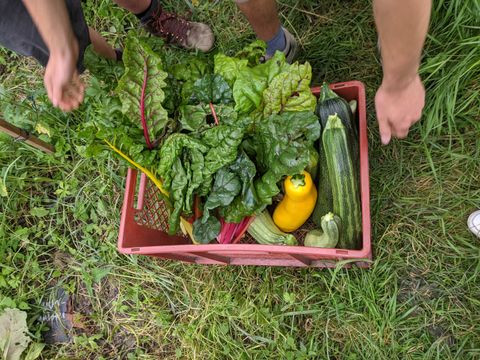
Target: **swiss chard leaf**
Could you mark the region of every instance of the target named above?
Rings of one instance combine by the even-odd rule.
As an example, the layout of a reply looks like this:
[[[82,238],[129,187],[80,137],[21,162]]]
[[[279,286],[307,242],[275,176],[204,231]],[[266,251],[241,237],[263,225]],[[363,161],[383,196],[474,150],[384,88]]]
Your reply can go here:
[[[179,106],[180,117],[179,120],[181,125],[181,129],[193,132],[200,133],[214,126],[214,121],[211,108],[208,104],[189,105],[183,104]],[[243,116],[238,119],[238,114],[231,105],[217,104],[214,109],[220,124],[225,125],[232,125],[244,127],[249,125],[251,121]]]
[[[226,104],[233,102],[232,90],[228,84],[221,75],[215,74],[216,75],[208,74],[203,77],[195,81],[187,92],[181,95],[191,104],[203,103]]]
[[[238,114],[234,109],[232,105],[233,104],[226,105],[220,104],[214,106],[214,109],[220,124],[225,125],[237,125]]]
[[[186,81],[194,81],[204,76],[207,72],[208,65],[207,65],[206,61],[197,57],[189,57],[188,61],[177,64],[170,67],[170,72],[177,80]]]
[[[196,241],[203,244],[206,244],[213,240],[217,237],[221,230],[221,224],[219,220],[214,216],[210,216],[204,221],[200,218],[196,220],[193,224],[193,235]]]
[[[287,71],[284,71],[274,77],[263,93],[264,103],[264,115],[268,116],[272,114],[277,114],[281,112],[308,111],[314,111],[316,104],[316,98],[311,92],[310,87],[312,72],[310,64],[306,63],[302,65],[295,63],[289,67]]]
[[[216,54],[214,58],[214,73],[222,76],[230,86],[232,86],[242,70],[248,67],[248,59],[241,59],[227,56],[223,54]]]
[[[170,233],[175,233],[178,228],[179,218],[182,213],[191,213],[194,194],[205,196],[211,192],[214,174],[223,167],[236,160],[237,149],[243,137],[243,128],[224,125],[220,125],[204,131],[200,139],[195,138],[186,134],[177,133],[168,137],[160,151],[160,161],[158,172],[162,178],[165,189],[169,191],[174,205],[174,210],[170,216]]]
[[[206,153],[208,149],[204,144],[197,139],[181,133],[177,133],[169,136],[166,140],[160,151],[160,161],[158,167],[158,172],[163,181],[164,189],[170,190],[172,185],[172,181],[174,174],[173,166],[177,159],[181,159],[184,152],[195,150],[202,154]]]
[[[255,74],[249,69],[241,71],[237,79],[234,84],[233,91],[233,95],[235,102],[235,109],[238,113],[247,114],[260,107],[263,92],[267,85],[266,77]]]
[[[313,144],[320,136],[320,125],[316,116],[311,112],[290,112],[277,115],[272,115],[261,122],[257,124],[256,132],[253,136],[253,142],[256,148],[256,163],[260,170],[262,175],[255,183],[256,190],[261,202],[271,204],[271,198],[279,193],[279,189],[277,184],[285,175],[293,175],[302,171],[306,168],[310,161],[311,156],[310,152],[314,151]]]
[[[205,157],[205,173],[211,176],[222,167],[235,161],[237,154],[237,149],[241,142],[243,137],[243,129],[237,127],[225,125],[219,125],[208,130],[203,134],[202,141],[209,149]]]
[[[235,110],[241,113],[249,113],[262,105],[263,93],[272,79],[283,71],[285,71],[289,66],[285,59],[285,55],[281,52],[277,52],[270,60],[263,64],[258,65],[252,68],[247,68],[240,70],[233,87],[233,97],[235,101]]]
[[[240,180],[236,174],[230,171],[224,167],[217,171],[215,175],[215,180],[210,193],[205,203],[204,208],[204,216],[209,216],[209,211],[216,208],[229,205],[233,200],[241,191],[241,184]]]
[[[172,134],[166,141],[164,145],[161,149],[159,172],[163,181],[163,185],[170,193],[171,202],[173,203],[173,210],[170,214],[169,219],[169,234],[175,234],[178,230],[179,220],[182,213],[190,215],[193,211],[192,207],[194,195],[196,191],[204,182],[204,154],[207,148],[200,143],[197,139],[192,138],[185,134]]]
[[[145,120],[148,126],[149,136],[152,143],[158,141],[167,133],[171,130],[172,122],[168,117],[167,111],[163,108],[162,103],[165,99],[165,95],[162,89],[166,87],[166,82],[167,74],[162,67],[162,61],[159,55],[152,51],[148,45],[140,40],[134,34],[127,37],[123,57],[123,61],[125,65],[125,71],[118,84],[117,91],[122,103],[122,112],[127,115],[134,124],[142,129],[142,119]]]
[[[256,40],[248,45],[237,53],[235,56],[235,58],[247,60],[249,65],[254,66],[259,63],[261,57],[265,55],[267,45],[264,41],[260,40]]]
[[[202,134],[202,142],[206,145],[209,150],[205,155],[205,166],[203,172],[204,179],[198,192],[200,196],[204,196],[209,193],[212,185],[213,175],[222,167],[234,161],[237,153],[237,149],[241,142],[243,137],[243,130],[242,128],[225,125],[220,125],[209,129]]]
[[[188,158],[189,168],[191,172],[191,176],[188,187],[185,197],[184,210],[185,213],[189,214],[193,212],[194,193],[201,185],[203,181],[204,156],[200,150],[196,149],[191,149],[188,154]]]
[[[181,129],[191,131],[200,131],[204,129],[209,127],[206,121],[206,117],[209,113],[209,109],[207,110],[208,107],[204,105],[192,105],[182,104],[179,108]]]
[[[19,360],[31,341],[30,337],[28,336],[27,313],[16,309],[7,308],[0,313],[0,354],[2,355],[2,359],[9,360]]]
[[[236,161],[229,166],[229,171],[237,176],[241,184],[241,193],[235,198],[231,204],[221,209],[221,213],[225,218],[226,222],[233,223],[239,223],[244,217],[249,216],[261,210],[265,207],[258,198],[254,184],[254,178],[256,174],[256,169],[255,165],[246,154],[243,150],[240,151]]]

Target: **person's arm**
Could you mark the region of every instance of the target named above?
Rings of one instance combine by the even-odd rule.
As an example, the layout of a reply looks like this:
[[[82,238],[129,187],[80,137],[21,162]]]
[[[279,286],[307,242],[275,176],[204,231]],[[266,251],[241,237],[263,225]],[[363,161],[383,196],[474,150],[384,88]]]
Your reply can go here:
[[[403,138],[407,136],[410,126],[420,119],[425,100],[425,90],[422,82],[418,74],[422,50],[428,29],[431,7],[431,0],[374,0],[374,15],[379,36],[383,69],[383,81],[376,94],[375,101],[377,116],[382,143],[387,145],[392,137]]]
[[[65,111],[67,111],[77,108],[83,99],[84,87],[78,76],[76,65],[79,53],[78,42],[73,32],[70,20],[64,0],[22,0],[25,6],[29,12],[41,35],[49,50],[49,60],[45,70],[44,82],[48,95],[54,106],[58,107]]]

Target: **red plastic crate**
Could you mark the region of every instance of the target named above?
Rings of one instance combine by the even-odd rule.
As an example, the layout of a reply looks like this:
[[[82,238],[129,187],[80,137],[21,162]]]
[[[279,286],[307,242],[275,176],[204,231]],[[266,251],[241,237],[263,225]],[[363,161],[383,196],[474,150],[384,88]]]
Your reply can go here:
[[[144,174],[140,175],[139,185],[137,190],[137,171],[133,169],[128,170],[118,241],[118,248],[121,253],[130,254],[138,254],[201,264],[248,265],[316,267],[334,267],[340,261],[345,265],[354,264],[361,267],[368,267],[372,257],[371,242],[368,149],[365,92],[363,83],[357,81],[332,84],[331,88],[338,94],[348,100],[357,100],[358,107],[356,116],[359,126],[361,202],[362,208],[362,248],[358,250],[316,248],[299,246],[265,245],[254,243],[248,233],[238,244],[214,244],[198,245],[192,244],[189,238],[182,235],[172,236],[167,235],[167,219],[168,214],[163,203],[158,199],[159,190],[148,180]],[[320,88],[316,87],[311,90],[317,97],[320,92]],[[304,235],[305,229],[297,234]],[[135,195],[138,199],[135,204]]]

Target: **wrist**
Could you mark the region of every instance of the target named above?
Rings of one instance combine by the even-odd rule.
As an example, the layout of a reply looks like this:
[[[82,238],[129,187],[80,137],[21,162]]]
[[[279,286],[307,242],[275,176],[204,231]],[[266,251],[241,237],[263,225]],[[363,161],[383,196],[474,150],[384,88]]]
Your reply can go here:
[[[53,44],[49,47],[50,56],[55,58],[69,60],[77,60],[79,53],[79,48],[78,43],[75,37],[72,37],[64,39],[60,39]]]
[[[387,91],[392,92],[396,92],[404,90],[410,86],[414,82],[419,78],[418,71],[413,71],[415,72],[393,73],[388,74],[384,72],[384,76],[383,77],[381,86]]]

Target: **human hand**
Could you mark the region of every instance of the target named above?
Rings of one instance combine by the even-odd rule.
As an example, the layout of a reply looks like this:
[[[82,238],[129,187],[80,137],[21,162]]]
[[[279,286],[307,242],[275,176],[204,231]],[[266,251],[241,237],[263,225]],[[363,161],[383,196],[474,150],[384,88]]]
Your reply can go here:
[[[412,80],[401,86],[397,85],[391,85],[384,80],[376,93],[375,100],[377,119],[379,126],[381,140],[384,145],[388,144],[392,137],[399,138],[405,138],[408,134],[409,128],[420,119],[425,102],[425,90],[422,82],[418,74]]]
[[[54,106],[59,108],[64,111],[70,111],[76,109],[80,105],[83,100],[85,87],[83,83],[80,79],[76,68],[76,64],[79,51],[71,50],[69,51],[57,52],[55,51],[51,52],[45,71],[44,82],[48,95]]]

